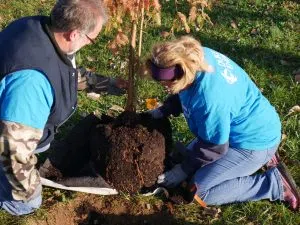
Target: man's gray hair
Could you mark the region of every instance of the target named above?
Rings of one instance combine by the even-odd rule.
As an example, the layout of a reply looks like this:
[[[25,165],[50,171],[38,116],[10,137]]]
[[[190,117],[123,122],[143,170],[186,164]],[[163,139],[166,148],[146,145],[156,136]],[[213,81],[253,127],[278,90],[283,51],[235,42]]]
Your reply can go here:
[[[105,24],[108,18],[105,6],[101,0],[57,0],[56,4],[52,10],[50,15],[51,19],[51,28],[57,31],[64,32],[71,31],[77,29],[85,33],[89,33],[93,31],[97,24],[98,18],[101,17],[101,21],[103,26]]]

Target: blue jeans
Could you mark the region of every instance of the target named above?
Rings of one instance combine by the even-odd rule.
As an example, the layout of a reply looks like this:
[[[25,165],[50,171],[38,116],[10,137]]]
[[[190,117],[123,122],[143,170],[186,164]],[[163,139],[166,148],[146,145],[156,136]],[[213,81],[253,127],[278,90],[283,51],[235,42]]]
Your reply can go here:
[[[26,202],[24,201],[17,201],[13,199],[11,192],[12,188],[5,175],[3,170],[1,166],[0,167],[0,208],[3,209],[9,213],[13,215],[21,215],[28,214],[39,208],[42,202],[42,196],[40,195],[34,199]]]
[[[208,205],[220,205],[237,202],[255,201],[265,199],[269,199],[270,201],[283,200],[283,188],[280,177],[279,172],[276,168],[272,168],[261,174],[255,173],[265,164],[270,160],[277,150],[278,146],[276,145],[275,147],[261,151],[257,151],[241,149],[229,148],[228,153],[220,159],[197,170],[193,178],[197,188],[197,195]]]
[[[29,201],[18,201],[14,200],[11,193],[12,189],[11,185],[8,181],[0,163],[0,209],[2,209],[13,215],[23,215],[31,213],[40,207],[40,206],[42,202],[42,197],[40,193],[36,198],[35,198]],[[34,153],[40,153],[47,150],[50,146],[51,145],[48,145],[43,148],[39,149],[36,149]]]

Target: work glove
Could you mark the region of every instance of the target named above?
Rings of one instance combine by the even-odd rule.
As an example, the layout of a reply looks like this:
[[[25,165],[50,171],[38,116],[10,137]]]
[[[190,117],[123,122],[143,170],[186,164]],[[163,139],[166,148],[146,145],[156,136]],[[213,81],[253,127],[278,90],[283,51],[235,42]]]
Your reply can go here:
[[[78,90],[84,90],[84,89],[88,88],[92,91],[98,93],[103,92],[107,92],[108,94],[117,95],[121,95],[126,93],[125,89],[129,88],[128,87],[128,81],[121,78],[112,78],[97,74],[90,71],[88,71],[84,68],[80,68],[78,69],[80,76],[78,77],[80,77],[78,85]]]
[[[167,187],[175,187],[187,178],[188,176],[182,169],[181,164],[177,164],[170,170],[158,176],[158,178],[157,183]]]
[[[164,116],[161,110],[159,109],[161,108],[155,108],[157,109],[149,110],[145,113],[151,114],[150,115],[155,119],[160,119],[164,117]]]

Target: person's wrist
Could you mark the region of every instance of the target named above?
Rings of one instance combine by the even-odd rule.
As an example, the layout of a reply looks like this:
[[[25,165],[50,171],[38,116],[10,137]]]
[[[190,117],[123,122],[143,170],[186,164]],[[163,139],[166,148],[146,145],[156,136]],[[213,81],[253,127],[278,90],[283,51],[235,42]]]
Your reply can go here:
[[[117,80],[115,78],[111,78],[110,76],[109,81],[109,85],[116,86],[117,84]]]

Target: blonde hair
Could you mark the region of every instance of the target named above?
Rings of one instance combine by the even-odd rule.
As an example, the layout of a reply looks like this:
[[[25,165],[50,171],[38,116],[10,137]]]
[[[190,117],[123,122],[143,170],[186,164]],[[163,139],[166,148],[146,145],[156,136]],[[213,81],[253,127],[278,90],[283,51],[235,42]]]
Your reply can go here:
[[[194,81],[197,71],[204,71],[209,72],[213,69],[205,62],[203,49],[200,42],[190,36],[183,36],[177,39],[153,46],[151,59],[157,66],[165,68],[170,67],[177,65],[180,65],[183,71],[183,75],[181,78],[174,80],[170,90],[173,94],[177,93],[189,85]]]

